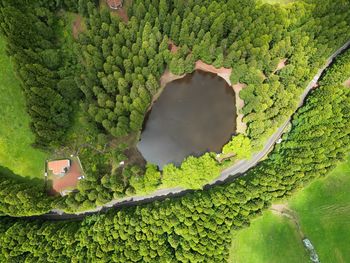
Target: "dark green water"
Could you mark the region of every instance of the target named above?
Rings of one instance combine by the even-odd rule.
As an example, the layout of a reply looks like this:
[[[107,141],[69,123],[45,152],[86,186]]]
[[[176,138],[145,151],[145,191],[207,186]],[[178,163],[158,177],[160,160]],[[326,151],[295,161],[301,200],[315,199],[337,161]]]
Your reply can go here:
[[[223,79],[214,74],[199,71],[195,71],[184,78],[172,82],[167,85],[159,98],[154,104],[145,121],[144,127],[138,147],[139,150],[148,162],[156,164],[161,168],[168,163],[180,164],[188,155],[198,156],[208,151],[215,152],[220,152],[223,145],[228,142],[235,131],[236,127],[236,120],[235,99],[233,90]]]

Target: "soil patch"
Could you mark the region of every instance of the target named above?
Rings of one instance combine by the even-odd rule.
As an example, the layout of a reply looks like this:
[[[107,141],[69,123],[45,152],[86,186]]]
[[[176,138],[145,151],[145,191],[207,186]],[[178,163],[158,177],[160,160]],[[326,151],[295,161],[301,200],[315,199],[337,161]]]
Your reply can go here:
[[[239,83],[232,85],[232,86],[235,92],[236,103],[237,115],[237,133],[245,133],[247,129],[247,125],[243,121],[244,116],[241,112],[244,106],[244,100],[242,100],[239,95],[239,94],[242,89],[246,87],[246,84],[240,83]]]
[[[344,82],[344,84],[346,87],[350,88],[350,78]]]
[[[146,161],[143,156],[137,148],[138,147],[133,147],[128,149],[124,152],[127,157],[128,160],[127,160],[126,164],[131,165],[137,165],[141,167],[146,167]]]
[[[313,83],[315,84],[312,86],[313,91],[314,90],[320,87],[320,85],[317,81],[317,83]]]
[[[304,247],[309,251],[311,261],[319,263],[319,258],[310,240],[306,238],[306,237],[302,230],[299,219],[295,211],[291,210],[286,204],[273,204],[270,209],[272,210],[272,212],[280,216],[282,216],[288,218],[295,226],[303,243]]]
[[[163,74],[160,79],[160,87],[156,94],[153,96],[152,101],[148,109],[147,108],[147,112],[151,109],[153,105],[159,97],[163,91],[166,85],[171,82],[178,79],[184,78],[186,75],[187,74],[180,75],[176,75],[172,73],[167,69]]]
[[[180,75],[176,75],[172,73],[168,70],[167,69],[161,77],[160,82],[160,87],[163,88],[169,83],[175,80],[180,79],[184,77],[185,77],[186,74]]]
[[[73,22],[73,28],[72,30],[74,39],[78,39],[79,34],[82,32],[83,32],[83,28],[82,23],[83,18],[79,15],[76,15],[76,17],[74,21]]]
[[[286,65],[288,60],[289,59],[285,58],[281,60],[280,61],[277,66],[274,72],[275,73],[280,70],[284,68]]]
[[[128,6],[132,5],[132,0],[125,0],[123,5],[124,6],[116,10],[110,8],[106,1],[104,0],[100,0],[100,4],[99,2],[100,8],[106,8],[110,11],[112,16],[118,16],[123,22],[128,23],[129,19],[128,15],[127,14],[127,10]]]
[[[288,206],[285,204],[273,204],[271,207],[272,212],[276,214],[281,214],[283,211],[288,210]]]
[[[195,65],[195,69],[216,74],[221,77],[231,86],[230,75],[231,77],[232,69],[228,68],[220,67],[222,68],[215,68],[214,66],[207,64],[200,60],[198,60]]]
[[[168,49],[169,49],[171,53],[176,53],[178,51],[179,47],[175,45],[175,43],[171,40],[169,40],[168,43]]]
[[[301,229],[300,223],[298,218],[295,212],[289,208],[286,204],[273,204],[270,209],[272,210],[272,212],[278,215],[287,217],[288,218],[294,223],[298,231],[301,238],[301,239],[305,238],[305,236]]]
[[[126,11],[124,7],[122,8],[121,8],[117,10],[113,11],[113,13],[117,14],[121,19],[123,22],[128,23],[129,19],[129,18]]]

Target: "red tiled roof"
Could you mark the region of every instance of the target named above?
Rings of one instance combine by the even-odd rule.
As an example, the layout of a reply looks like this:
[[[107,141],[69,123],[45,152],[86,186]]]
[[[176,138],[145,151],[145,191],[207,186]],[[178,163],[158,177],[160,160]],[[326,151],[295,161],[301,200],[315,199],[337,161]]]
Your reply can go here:
[[[66,173],[66,169],[68,170],[70,167],[70,160],[66,159],[67,160],[60,160],[48,162],[48,170],[50,170],[56,175],[64,174]]]
[[[115,9],[122,7],[123,1],[121,0],[107,0],[107,2],[110,8]]]
[[[83,175],[82,172],[81,168],[78,162],[73,160],[71,163],[71,166],[68,172],[62,177],[55,177],[53,180],[53,186],[52,184],[53,189],[52,189],[54,193],[61,193],[65,191],[66,190],[76,189],[77,186],[79,181],[79,177]]]

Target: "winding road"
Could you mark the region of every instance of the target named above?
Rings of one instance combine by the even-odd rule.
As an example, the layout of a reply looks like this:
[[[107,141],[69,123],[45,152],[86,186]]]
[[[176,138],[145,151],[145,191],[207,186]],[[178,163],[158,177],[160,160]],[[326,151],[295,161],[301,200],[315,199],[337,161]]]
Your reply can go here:
[[[31,217],[32,218],[36,218],[52,220],[81,219],[88,215],[108,210],[112,208],[116,208],[132,206],[139,204],[148,203],[157,200],[163,200],[169,197],[174,197],[181,196],[193,191],[178,187],[174,188],[160,189],[149,195],[141,196],[127,197],[122,199],[114,200],[104,205],[91,210],[72,214],[67,214],[60,210],[54,209],[49,213],[44,215]],[[268,139],[261,151],[253,155],[250,160],[243,160],[239,161],[232,166],[222,171],[220,176],[206,186],[207,187],[220,184],[229,179],[231,180],[243,176],[245,172],[246,172],[253,167],[267,155],[281,137],[288,124],[291,122],[292,116],[290,116],[288,120]],[[323,67],[317,73],[301,95],[298,106],[295,112],[303,105],[306,97],[319,80],[324,72],[332,63],[337,56],[350,47],[350,39],[345,44],[333,53],[328,59]]]

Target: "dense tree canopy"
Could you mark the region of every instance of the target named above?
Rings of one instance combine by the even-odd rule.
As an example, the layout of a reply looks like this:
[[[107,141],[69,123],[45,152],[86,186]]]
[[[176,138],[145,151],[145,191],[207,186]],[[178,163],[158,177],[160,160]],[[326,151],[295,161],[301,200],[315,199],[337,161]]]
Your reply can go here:
[[[41,184],[40,180],[33,180],[29,181],[19,176],[14,174],[9,170],[5,168],[0,166],[0,179],[1,177],[0,186],[0,214],[6,214],[12,216],[17,216],[40,215],[49,212],[51,209],[51,202],[52,198],[49,198],[44,191],[45,186]]]
[[[279,145],[268,159],[249,172],[247,176],[226,185],[218,186],[206,191],[197,191],[180,198],[119,210],[110,210],[107,214],[91,216],[80,222],[65,222],[55,223],[35,221],[1,219],[0,228],[0,257],[1,261],[30,262],[38,261],[55,262],[79,262],[83,261],[106,262],[223,262],[227,259],[231,236],[231,231],[249,225],[250,219],[256,216],[275,199],[287,196],[316,177],[323,176],[342,160],[350,148],[350,90],[336,82],[331,85],[321,86],[308,98],[306,106],[300,109],[293,119],[293,127],[290,133],[286,134],[283,142]]]
[[[154,96],[160,88],[159,79],[167,67],[175,75],[194,71],[194,61],[200,60],[218,67],[229,67],[233,69],[231,80],[233,84],[239,82],[247,85],[239,94],[245,103],[242,113],[249,129],[244,137],[237,136],[223,149],[225,154],[234,153],[240,158],[248,158],[295,110],[299,97],[306,85],[332,52],[344,43],[350,35],[349,24],[350,18],[349,3],[324,0],[321,8],[316,0],[299,1],[286,6],[262,4],[251,1],[232,0],[226,1],[193,0],[189,1],[137,0],[128,8],[129,22],[124,22],[97,1],[50,1],[0,0],[1,33],[7,38],[8,52],[13,58],[26,95],[28,110],[32,118],[32,127],[37,137],[36,145],[43,147],[61,147],[73,121],[72,117],[77,111],[84,113],[89,122],[95,123],[97,132],[96,141],[106,145],[109,139],[113,147],[101,152],[86,148],[81,153],[87,177],[78,184],[78,192],[63,198],[56,198],[53,206],[69,211],[84,210],[124,196],[150,192],[160,187],[180,186],[197,189],[217,176],[221,168],[210,153],[199,158],[189,157],[181,167],[176,168],[170,165],[162,174],[152,165],[144,166],[130,158],[128,153],[133,152],[146,113]],[[61,39],[59,17],[62,10],[77,11],[84,17],[85,29],[79,36],[78,41],[70,46]],[[169,51],[169,43],[174,43],[180,48],[174,53]],[[285,67],[276,70],[282,59],[287,61]],[[117,165],[123,160],[127,164],[122,167]]]
[[[8,54],[13,56],[17,73],[22,82],[22,86],[26,95],[27,108],[32,120],[31,126],[36,136],[36,145],[40,147],[46,147],[51,144],[57,144],[65,134],[71,122],[71,118],[72,108],[71,103],[81,95],[74,80],[74,74],[76,66],[76,59],[68,52],[64,52],[64,43],[60,43],[57,33],[57,18],[55,17],[52,9],[59,6],[59,2],[52,1],[50,6],[44,5],[44,1],[32,2],[16,0],[18,1],[4,0],[0,2],[0,18],[1,24],[0,29],[2,34],[6,37]]]
[[[168,64],[174,73],[191,72],[197,58],[216,66],[233,67],[232,81],[245,83],[248,87],[239,94],[245,103],[243,110],[248,127],[247,135],[234,138],[224,149],[224,153],[233,152],[246,156],[245,152],[237,151],[243,144],[255,147],[295,110],[297,99],[308,81],[331,53],[349,37],[349,2],[334,3],[330,0],[323,0],[321,6],[317,0],[299,1],[285,7],[278,5],[256,5],[254,0],[205,1],[163,0],[136,0],[128,11],[131,20],[126,24],[104,9],[99,10],[93,1],[56,1],[0,0],[1,32],[7,37],[9,54],[14,57],[18,74],[22,81],[38,144],[42,146],[59,142],[65,134],[65,130],[70,122],[72,98],[65,97],[65,91],[78,89],[76,100],[82,100],[82,108],[98,126],[99,131],[105,131],[118,138],[138,132],[152,97],[159,88],[158,80]],[[345,74],[349,75],[350,55],[349,50],[327,71],[318,88],[312,91],[305,104],[293,117],[291,129],[268,157],[244,176],[229,183],[202,191],[198,190],[181,197],[118,210],[111,209],[108,213],[86,217],[83,221],[50,222],[0,217],[0,262],[223,262],[227,260],[232,231],[245,226],[275,199],[287,197],[313,179],[325,175],[339,163],[350,150],[350,89],[343,86]],[[182,183],[187,187],[200,188],[206,178],[213,179],[220,169],[210,153],[199,158],[189,157],[179,168],[169,165],[162,174],[150,163],[145,169],[127,160],[125,167],[116,166],[120,161],[128,159],[124,154],[130,145],[120,145],[102,155],[86,148],[81,157],[87,161],[86,171],[89,176],[78,185],[79,193],[52,201],[35,184],[31,184],[4,170],[0,170],[0,214],[19,216],[44,213],[52,207],[60,207],[69,210],[87,209],[127,194],[142,194],[153,190],[160,185],[176,186]],[[66,56],[64,44],[58,42],[56,14],[60,8],[78,10],[86,17],[87,31],[81,34],[73,56]],[[174,55],[168,51],[169,38],[181,48]],[[288,58],[285,68],[274,72],[281,58]],[[106,134],[101,133],[98,140],[104,142]]]

